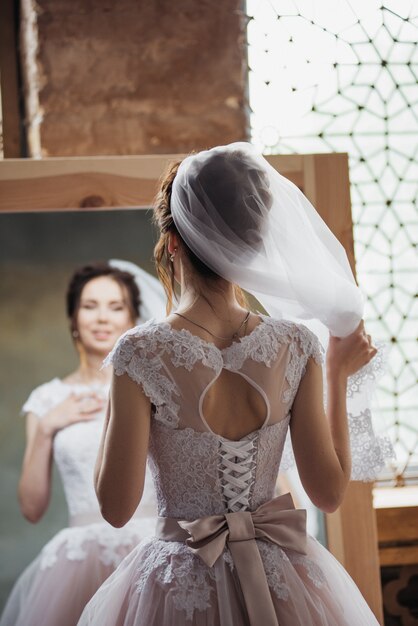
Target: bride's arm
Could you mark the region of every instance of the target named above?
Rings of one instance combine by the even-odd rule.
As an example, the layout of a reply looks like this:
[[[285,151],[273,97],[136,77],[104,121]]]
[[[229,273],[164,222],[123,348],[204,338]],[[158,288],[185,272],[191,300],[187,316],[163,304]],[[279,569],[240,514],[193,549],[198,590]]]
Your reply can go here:
[[[135,512],[143,493],[149,437],[151,410],[151,404],[139,385],[131,380],[127,374],[119,376],[113,375],[108,411],[95,471],[95,487],[103,517],[116,528],[126,524]]]
[[[51,491],[51,482],[53,451],[53,440],[58,431],[77,422],[90,420],[94,418],[97,412],[102,409],[103,403],[101,399],[88,394],[70,395],[41,417],[28,411],[26,425],[26,446],[18,489],[18,495],[21,512],[28,521],[35,523],[39,521],[48,508]],[[83,409],[82,401],[89,398],[89,407]]]
[[[322,368],[309,358],[305,374],[300,385],[293,405],[290,426],[292,445],[298,470],[302,484],[307,494],[315,506],[324,511],[329,512],[335,511],[341,503],[350,477],[351,465],[348,437],[347,417],[345,403],[346,379],[342,378],[328,389],[333,399],[326,416],[323,404],[323,391]]]
[[[21,475],[18,490],[19,503],[23,516],[32,523],[38,522],[45,512],[49,504],[51,488],[52,454],[52,435],[44,427],[37,415],[28,412],[26,420],[26,438],[27,442],[23,462]]]
[[[101,469],[103,458],[103,454],[106,437],[109,424],[110,416],[110,397],[107,404],[107,405],[105,418],[101,438],[98,453],[95,466],[94,475],[94,485],[97,494],[98,486],[98,481]]]
[[[370,345],[362,325],[353,334],[343,339],[331,338],[327,355],[327,410],[325,414],[323,403],[323,391],[322,368],[311,359],[308,360],[305,374],[302,379],[293,405],[290,426],[293,449],[300,477],[304,488],[313,503],[322,510],[328,512],[334,512],[342,502],[351,474],[351,459],[346,404],[347,382],[348,376],[370,361],[376,353],[376,349]]]

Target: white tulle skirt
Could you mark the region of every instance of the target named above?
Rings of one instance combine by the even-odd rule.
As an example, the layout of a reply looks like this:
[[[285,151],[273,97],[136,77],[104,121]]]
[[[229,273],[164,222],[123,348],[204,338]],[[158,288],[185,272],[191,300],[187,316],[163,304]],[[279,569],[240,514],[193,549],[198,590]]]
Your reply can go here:
[[[153,538],[143,542],[128,555],[117,569],[106,581],[87,605],[79,622],[79,626],[245,626],[249,624],[238,580],[230,554],[227,548],[212,569],[208,567],[183,544],[176,542],[168,542]],[[257,540],[274,606],[280,626],[378,626],[378,622],[352,579],[339,563],[319,542],[309,536],[307,556],[301,555],[266,542]]]
[[[12,590],[0,620],[0,626],[75,626],[78,621],[85,606],[102,584],[124,559],[144,538],[153,534],[155,526],[155,518],[144,518],[133,520],[122,529],[115,529],[105,522],[101,522],[67,528],[61,531],[46,544],[39,555],[26,569],[19,578]]]

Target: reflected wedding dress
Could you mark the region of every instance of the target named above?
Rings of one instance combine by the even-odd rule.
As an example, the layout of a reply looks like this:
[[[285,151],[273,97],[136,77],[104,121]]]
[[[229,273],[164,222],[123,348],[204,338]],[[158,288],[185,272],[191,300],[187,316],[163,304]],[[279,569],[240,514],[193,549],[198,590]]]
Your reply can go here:
[[[116,376],[126,372],[141,387],[153,405],[149,458],[157,494],[159,518],[155,537],[144,541],[129,554],[88,603],[79,622],[79,626],[247,626],[320,626],[374,626],[378,623],[352,579],[334,557],[315,539],[304,532],[305,511],[294,511],[289,493],[272,500],[295,396],[309,358],[322,362],[322,350],[315,335],[302,325],[261,316],[260,322],[250,334],[222,350],[186,330],[175,330],[166,322],[150,322],[125,334],[107,359],[113,363]],[[213,432],[205,421],[202,409],[205,393],[224,370],[235,373],[260,393],[266,404],[266,417],[263,426],[234,442]]]
[[[151,483],[147,480],[143,499],[134,518],[122,529],[115,529],[102,519],[93,485],[93,473],[102,431],[105,411],[100,411],[95,419],[76,423],[59,431],[53,440],[53,455],[62,479],[69,512],[69,527],[60,531],[46,544],[37,558],[27,567],[14,586],[0,621],[0,626],[75,626],[86,604],[107,577],[112,573],[127,554],[144,538],[154,533],[156,515],[155,496]],[[71,393],[78,394],[92,392],[104,398],[108,395],[109,385],[67,384],[57,378],[34,389],[22,410],[33,413],[40,418],[62,401]]]

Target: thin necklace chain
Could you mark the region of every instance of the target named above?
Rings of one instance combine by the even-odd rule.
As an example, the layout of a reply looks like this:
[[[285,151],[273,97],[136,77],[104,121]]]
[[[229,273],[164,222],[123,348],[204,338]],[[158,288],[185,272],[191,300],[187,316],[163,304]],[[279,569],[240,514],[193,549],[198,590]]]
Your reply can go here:
[[[182,318],[200,328],[208,333],[213,337],[218,339],[225,340],[237,339],[239,336],[239,332],[243,326],[247,324],[250,315],[250,311],[247,311],[246,315],[244,319],[241,323],[237,330],[233,333],[232,337],[225,337],[219,336],[215,334],[205,327],[195,322],[189,318],[182,314],[174,311],[174,314]]]

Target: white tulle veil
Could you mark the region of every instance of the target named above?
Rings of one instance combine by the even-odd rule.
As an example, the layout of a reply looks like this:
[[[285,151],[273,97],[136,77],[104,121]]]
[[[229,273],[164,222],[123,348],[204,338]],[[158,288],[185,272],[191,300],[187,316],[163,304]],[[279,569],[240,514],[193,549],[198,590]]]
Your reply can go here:
[[[320,320],[334,335],[344,336],[352,332],[361,320],[363,312],[363,297],[356,284],[344,249],[297,186],[281,175],[248,143],[240,142],[207,150],[186,158],[181,164],[173,183],[171,209],[174,222],[182,238],[194,253],[216,273],[254,295],[272,316]]]
[[[171,213],[179,234],[195,255],[218,275],[238,285],[256,298],[270,315],[305,321],[324,341],[330,332],[342,338],[355,330],[363,316],[364,298],[354,279],[345,250],[298,187],[277,172],[250,143],[237,142],[192,155],[183,160],[173,182],[171,201]],[[388,440],[374,435],[370,411],[370,388],[381,371],[382,353],[350,380],[347,401],[353,457],[353,479],[373,480],[383,465],[384,458],[393,454]]]
[[[112,259],[107,262],[110,266],[129,273],[133,276],[139,289],[141,301],[140,310],[140,316],[136,323],[142,323],[154,318],[158,320],[165,318],[166,308],[166,298],[164,290],[160,282],[153,276],[134,263],[129,261],[117,259]]]

